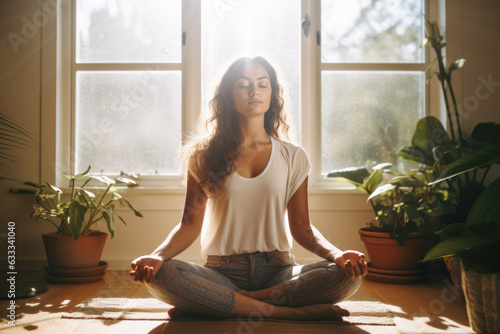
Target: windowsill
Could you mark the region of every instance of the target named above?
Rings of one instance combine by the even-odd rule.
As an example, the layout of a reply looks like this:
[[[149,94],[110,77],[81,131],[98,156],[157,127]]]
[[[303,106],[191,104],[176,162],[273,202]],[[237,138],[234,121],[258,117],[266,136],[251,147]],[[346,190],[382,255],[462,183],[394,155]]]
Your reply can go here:
[[[122,194],[140,195],[153,194],[185,194],[185,187],[180,186],[176,187],[170,186],[171,187],[166,186],[164,187],[117,187],[119,193]],[[359,195],[366,195],[353,187],[311,187],[307,190],[309,194],[319,195],[324,194]],[[62,193],[67,193],[71,191],[71,189],[67,187],[58,187],[64,192]],[[97,188],[93,187],[86,187],[86,189],[91,190]],[[104,187],[100,187],[96,189],[99,189],[104,190]]]

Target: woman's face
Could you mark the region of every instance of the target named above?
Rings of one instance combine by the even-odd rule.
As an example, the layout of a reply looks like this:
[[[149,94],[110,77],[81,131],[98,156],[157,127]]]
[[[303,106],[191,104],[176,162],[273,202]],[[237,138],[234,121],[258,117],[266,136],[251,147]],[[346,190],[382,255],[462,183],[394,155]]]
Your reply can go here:
[[[237,79],[233,86],[233,98],[235,110],[242,115],[247,116],[254,116],[263,115],[269,109],[272,93],[270,78],[268,73],[263,66],[257,63],[250,63],[244,67],[237,77]]]

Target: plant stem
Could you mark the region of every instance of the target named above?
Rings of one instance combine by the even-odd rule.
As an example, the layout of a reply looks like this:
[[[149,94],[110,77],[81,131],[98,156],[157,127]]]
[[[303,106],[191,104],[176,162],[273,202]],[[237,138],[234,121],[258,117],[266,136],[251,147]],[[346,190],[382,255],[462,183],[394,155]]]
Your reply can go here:
[[[486,177],[492,165],[491,164],[487,167],[486,167],[485,171],[481,180],[480,185],[482,187],[484,183]]]
[[[452,139],[453,142],[455,142],[455,136],[454,132],[452,119],[451,112],[448,99],[447,88],[446,90],[447,77],[448,75],[444,66],[442,57],[441,46],[433,43],[432,45],[434,49],[438,59],[439,73],[439,78],[441,85],[444,97],[447,115],[448,120]]]
[[[456,121],[456,125],[458,133],[459,138],[459,142],[463,147],[463,139],[462,134],[460,121],[455,97],[452,87],[451,82],[451,75],[446,76],[447,84],[452,100],[454,108],[455,115]]]
[[[375,207],[373,203],[373,201],[371,198],[370,203],[371,205],[376,216],[377,216],[377,213]]]
[[[53,224],[57,230],[59,230],[59,226],[51,220],[49,219],[38,217],[36,217],[35,220],[36,221],[38,222],[39,218],[41,220],[47,221]]]
[[[71,195],[71,201],[75,200],[74,199],[74,184],[75,180],[73,179],[74,178],[70,179]]]
[[[84,188],[87,183],[92,179],[90,178],[88,178],[83,184],[80,188]]]
[[[91,225],[93,224],[92,222],[98,211],[99,213],[100,211],[99,207],[102,206],[102,202],[104,198],[108,192],[112,185],[110,183],[106,189],[106,190],[95,207],[92,211],[91,213],[88,221],[89,221],[85,226],[84,230],[83,231],[85,232],[89,230]],[[98,221],[99,219],[94,222],[94,223]]]

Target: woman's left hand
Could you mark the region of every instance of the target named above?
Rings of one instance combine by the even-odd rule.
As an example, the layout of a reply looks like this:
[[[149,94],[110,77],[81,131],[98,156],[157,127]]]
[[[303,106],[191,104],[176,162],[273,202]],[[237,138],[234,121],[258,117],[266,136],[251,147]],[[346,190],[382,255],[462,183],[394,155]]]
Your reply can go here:
[[[365,256],[362,252],[348,250],[340,253],[334,256],[334,262],[338,265],[344,270],[348,277],[352,278],[356,278],[364,276],[367,274],[367,264],[365,260]]]

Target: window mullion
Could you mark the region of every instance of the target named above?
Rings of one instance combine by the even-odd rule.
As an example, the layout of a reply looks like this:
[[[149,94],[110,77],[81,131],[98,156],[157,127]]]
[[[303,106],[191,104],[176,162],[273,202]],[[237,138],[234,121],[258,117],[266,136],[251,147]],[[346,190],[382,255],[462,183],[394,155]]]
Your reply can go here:
[[[73,63],[74,72],[79,71],[182,71],[182,63],[116,63],[81,63],[79,64]]]
[[[309,155],[312,166],[310,181],[310,186],[314,187],[321,176],[321,133],[316,130],[321,128],[321,93],[320,70],[320,47],[317,43],[316,38],[316,34],[320,29],[321,24],[320,21],[320,1],[306,0],[302,0],[302,16],[303,19],[307,14],[311,22],[307,38],[301,30],[302,54],[302,83],[301,87],[302,95],[302,102],[301,125],[302,138],[301,143]]]
[[[182,48],[182,140],[184,144],[189,138],[189,136],[194,130],[201,111],[201,80],[202,82],[201,73],[201,4],[200,0],[185,0],[182,4],[182,23],[183,27],[182,29],[185,34],[185,42]]]
[[[324,71],[425,71],[427,66],[426,63],[321,63],[321,70]]]

